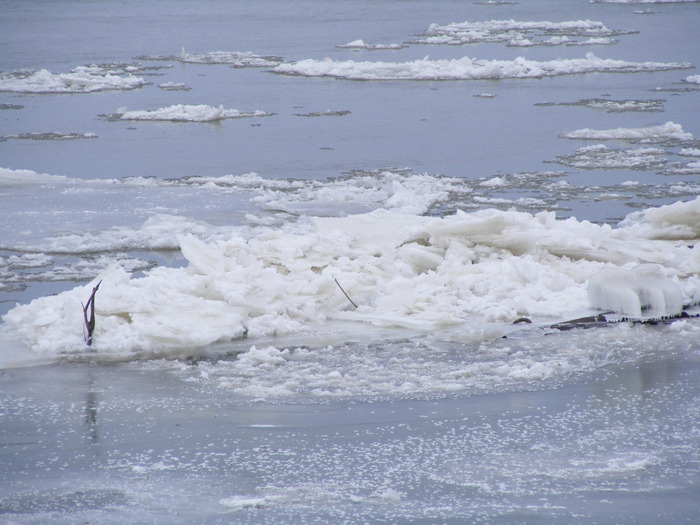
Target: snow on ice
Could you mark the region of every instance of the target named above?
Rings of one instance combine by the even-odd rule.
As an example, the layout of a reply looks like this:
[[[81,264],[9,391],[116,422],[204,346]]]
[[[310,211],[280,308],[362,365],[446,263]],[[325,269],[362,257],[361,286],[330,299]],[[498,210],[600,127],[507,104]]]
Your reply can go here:
[[[135,279],[117,265],[107,270],[89,284],[54,296],[44,297],[12,310],[3,318],[37,354],[54,356],[82,348],[82,304],[97,281],[102,280],[97,304],[97,325],[94,348],[105,356],[177,352],[246,336],[251,338],[294,333],[335,322],[402,329],[449,339],[465,337],[465,331],[489,339],[503,334],[502,327],[523,316],[539,319],[559,319],[563,312],[590,307],[620,308],[627,316],[639,313],[628,299],[601,300],[612,278],[595,276],[605,270],[627,271],[641,264],[654,264],[664,277],[653,282],[663,301],[647,289],[637,292],[640,310],[673,315],[680,305],[700,301],[700,198],[634,213],[617,228],[572,219],[558,220],[553,212],[529,213],[489,209],[471,213],[459,212],[443,218],[411,215],[384,210],[346,217],[318,218],[297,225],[296,230],[259,228],[249,237],[235,235],[207,243],[189,234],[179,238],[180,248],[189,265],[185,268],[156,268]],[[623,281],[636,290],[641,273]],[[587,282],[593,278],[593,302],[589,304]],[[338,284],[359,307],[353,309]]]
[[[631,140],[643,142],[649,142],[662,140],[693,140],[693,134],[684,131],[681,125],[673,122],[668,122],[661,125],[642,128],[620,128],[601,130],[596,130],[587,128],[561,134],[562,137],[572,139],[595,140]]]
[[[23,71],[8,73],[0,73],[0,92],[35,93],[85,93],[109,90],[131,90],[145,86],[147,82],[142,78],[134,76],[129,73],[125,75],[120,75],[108,72],[96,66],[82,66],[74,69],[69,73],[56,74],[44,69],[35,72]]]
[[[514,47],[527,47],[537,45],[600,45],[615,44],[617,40],[610,37],[633,33],[637,31],[610,30],[602,22],[587,20],[568,21],[562,22],[540,21],[492,20],[488,21],[452,23],[447,25],[431,24],[423,37],[413,43],[458,45],[501,42]],[[589,37],[585,40],[579,41],[577,37]]]
[[[423,59],[409,62],[398,62],[338,61],[327,58],[323,60],[308,59],[293,63],[280,64],[272,71],[283,74],[317,77],[331,77],[354,80],[460,80],[522,78],[538,78],[551,76],[597,72],[647,72],[689,68],[694,66],[688,63],[638,62],[600,58],[588,52],[584,58],[564,59],[545,61],[530,60],[520,57],[513,60],[484,60],[468,58],[431,60],[427,57]]]
[[[234,109],[225,109],[222,104],[218,107],[214,107],[207,105],[188,105],[179,104],[150,111],[129,111],[125,108],[119,108],[116,113],[117,117],[122,120],[178,121],[185,122],[209,122],[226,119],[270,116],[271,114],[258,110],[251,112],[244,112]]]

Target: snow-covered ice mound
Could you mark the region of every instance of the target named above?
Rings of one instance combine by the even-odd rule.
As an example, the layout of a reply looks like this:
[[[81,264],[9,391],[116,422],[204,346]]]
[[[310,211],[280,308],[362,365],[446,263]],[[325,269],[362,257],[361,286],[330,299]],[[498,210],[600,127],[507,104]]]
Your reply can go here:
[[[51,356],[84,351],[82,306],[97,282],[102,281],[96,300],[97,322],[93,346],[102,357],[179,353],[245,336],[250,338],[309,332],[324,326],[342,326],[354,335],[364,327],[384,327],[456,341],[500,338],[504,328],[521,316],[543,321],[561,319],[565,312],[589,308],[587,282],[593,278],[593,306],[604,307],[603,290],[612,289],[610,277],[594,277],[607,269],[623,270],[645,263],[655,263],[680,292],[671,292],[666,280],[657,279],[663,300],[663,315],[677,311],[678,305],[700,300],[700,198],[690,201],[632,214],[617,229],[574,219],[558,220],[551,211],[534,214],[512,211],[484,210],[472,213],[459,212],[443,218],[411,215],[383,210],[347,217],[317,218],[283,229],[265,228],[207,243],[190,235],[180,237],[180,247],[190,266],[183,268],[156,268],[135,279],[119,266],[106,270],[90,284],[14,308],[3,318],[37,354]],[[662,302],[650,291],[638,294],[640,308],[661,308]]]
[[[629,30],[611,30],[600,21],[580,20],[559,22],[541,21],[492,20],[486,21],[453,23],[445,25],[431,24],[422,37],[414,43],[457,45],[484,43],[505,43],[510,46],[526,47],[536,45],[589,45],[612,44],[618,41],[612,37],[637,32]],[[578,39],[586,36],[586,40]]]
[[[0,73],[0,92],[33,93],[85,93],[110,90],[131,90],[145,86],[147,83],[144,79],[130,74],[122,75],[115,74],[98,67],[82,66],[74,69],[69,73],[54,74],[44,69],[35,72],[23,71],[8,73]]]
[[[121,120],[169,121],[188,122],[209,122],[226,119],[258,117],[270,116],[271,114],[258,110],[251,112],[243,112],[236,109],[225,109],[222,105],[218,107],[214,107],[207,105],[188,105],[178,104],[150,111],[142,110],[135,110],[129,111],[125,108],[119,108],[115,116]]]
[[[277,73],[315,77],[331,77],[355,80],[460,80],[522,78],[536,78],[596,72],[620,72],[627,73],[661,71],[694,67],[690,63],[638,62],[600,58],[589,52],[584,58],[560,59],[545,61],[530,60],[520,57],[513,60],[483,60],[470,58],[431,60],[427,58],[408,62],[400,62],[338,61],[327,58],[323,60],[308,59],[293,63],[280,64],[272,70]]]

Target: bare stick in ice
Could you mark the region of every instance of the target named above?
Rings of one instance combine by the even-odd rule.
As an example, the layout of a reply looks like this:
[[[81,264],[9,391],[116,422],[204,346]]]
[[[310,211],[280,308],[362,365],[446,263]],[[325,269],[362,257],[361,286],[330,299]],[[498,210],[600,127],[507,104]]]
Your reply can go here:
[[[340,289],[348,300],[354,307],[357,310],[358,306],[349,296],[340,284],[337,279],[334,276],[334,280]]]
[[[95,295],[102,281],[100,280],[94,288],[87,302],[83,307],[84,320],[86,332],[85,339],[87,345],[91,347],[93,334],[95,327]],[[88,308],[91,311],[88,318]]]

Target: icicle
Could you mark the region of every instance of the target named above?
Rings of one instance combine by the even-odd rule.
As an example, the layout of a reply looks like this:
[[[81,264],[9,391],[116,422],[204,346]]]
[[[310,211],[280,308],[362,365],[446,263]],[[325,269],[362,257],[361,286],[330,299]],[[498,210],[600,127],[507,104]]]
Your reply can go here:
[[[660,268],[655,265],[641,265],[629,270],[618,268],[603,270],[590,279],[588,285],[588,292],[589,302],[592,307],[604,310],[610,310],[623,315],[642,318],[656,317],[660,318],[678,315],[683,311],[683,297],[680,289],[675,282],[664,276]]]

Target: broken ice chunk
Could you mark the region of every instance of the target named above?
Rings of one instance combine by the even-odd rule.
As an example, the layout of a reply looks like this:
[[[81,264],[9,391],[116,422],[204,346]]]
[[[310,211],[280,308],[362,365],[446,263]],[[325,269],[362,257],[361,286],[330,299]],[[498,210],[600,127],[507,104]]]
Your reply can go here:
[[[618,268],[602,270],[590,279],[588,285],[588,296],[591,307],[606,310],[633,317],[669,317],[681,314],[683,309],[683,298],[681,290],[675,282],[664,275],[659,267],[655,265],[641,265],[629,270]]]

